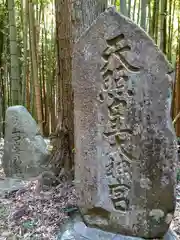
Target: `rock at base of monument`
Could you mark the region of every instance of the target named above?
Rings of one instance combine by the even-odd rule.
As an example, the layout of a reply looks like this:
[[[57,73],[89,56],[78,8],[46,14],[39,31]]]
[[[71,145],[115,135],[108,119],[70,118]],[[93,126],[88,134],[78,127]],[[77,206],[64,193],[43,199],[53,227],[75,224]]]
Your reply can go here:
[[[70,224],[68,224],[65,231],[57,237],[57,240],[101,240],[144,240],[144,238],[134,237],[121,235],[103,231],[102,230],[88,227],[82,222],[80,221],[81,222],[77,222]],[[178,236],[170,229],[169,230],[166,234],[162,240],[178,240]],[[153,240],[157,240],[159,239],[155,239]]]

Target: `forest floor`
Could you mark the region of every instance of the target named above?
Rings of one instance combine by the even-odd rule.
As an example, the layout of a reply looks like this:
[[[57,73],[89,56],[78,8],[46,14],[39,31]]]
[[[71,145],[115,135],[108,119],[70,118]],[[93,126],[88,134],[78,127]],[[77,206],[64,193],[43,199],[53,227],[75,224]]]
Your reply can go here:
[[[16,189],[5,194],[0,191],[0,240],[18,240],[23,239],[30,240],[28,239],[37,240],[53,240],[57,239],[57,235],[60,230],[61,226],[68,218],[68,211],[73,211],[73,209],[76,205],[76,195],[75,190],[73,185],[69,183],[64,183],[59,185],[55,187],[40,187],[38,180],[32,180],[34,181],[24,182],[23,187]],[[177,202],[175,215],[172,224],[172,229],[176,232],[180,240],[180,182],[177,186]],[[0,171],[0,185],[4,178],[4,175],[2,171]],[[2,155],[1,153],[2,147],[2,143],[0,143],[0,159]]]
[[[172,229],[175,231],[179,238],[180,240],[180,181],[177,185],[176,190],[176,209],[175,213],[174,218],[171,224]]]
[[[16,240],[23,239],[52,240],[57,239],[57,234],[59,230],[60,232],[60,227],[68,217],[67,210],[70,207],[74,206],[76,202],[75,192],[73,186],[69,184],[60,185],[56,187],[43,190],[37,192],[37,181],[29,182],[29,183],[19,190],[10,192],[4,196],[0,196],[0,240]]]
[[[2,168],[0,167],[0,234],[0,240],[18,240],[23,239],[30,240],[53,240],[57,239],[57,235],[60,231],[60,227],[68,218],[68,212],[76,206],[76,199],[75,190],[72,184],[68,183],[59,184],[58,186],[54,187],[42,186],[39,181],[39,179],[35,179],[31,181],[22,182],[21,187],[19,183],[10,184],[6,185],[5,177]],[[3,152],[3,139],[0,142],[0,166]],[[10,187],[10,191],[5,191],[2,189],[7,189],[11,184],[16,188]]]

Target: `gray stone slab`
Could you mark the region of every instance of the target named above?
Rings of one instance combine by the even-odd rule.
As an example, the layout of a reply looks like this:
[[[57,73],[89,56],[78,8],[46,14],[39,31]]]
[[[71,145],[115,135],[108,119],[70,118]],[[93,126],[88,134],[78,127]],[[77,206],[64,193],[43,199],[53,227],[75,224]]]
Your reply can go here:
[[[74,103],[75,115],[75,170],[76,186],[79,197],[79,204],[84,220],[87,225],[126,235],[141,236],[145,238],[162,237],[167,231],[172,220],[175,208],[175,189],[176,173],[177,147],[175,134],[170,113],[172,91],[171,86],[174,79],[174,73],[172,67],[150,37],[138,26],[130,20],[119,14],[111,7],[100,16],[84,34],[76,44],[74,49],[73,68]]]
[[[47,163],[49,155],[46,144],[43,138],[40,134],[39,129],[36,122],[32,117],[25,107],[21,106],[12,106],[7,109],[6,114],[5,141],[4,139],[4,153],[2,159],[2,166],[7,177],[15,177],[13,178],[19,177],[27,179],[28,178],[35,177],[47,169]]]
[[[144,240],[144,238],[134,237],[128,236],[124,236],[119,234],[115,234],[103,231],[98,229],[92,228],[87,227],[83,222],[76,222],[73,226],[65,231],[62,235],[60,234],[57,239],[58,240]],[[179,239],[175,232],[173,232],[170,228],[169,230],[162,239],[163,240],[177,240]]]

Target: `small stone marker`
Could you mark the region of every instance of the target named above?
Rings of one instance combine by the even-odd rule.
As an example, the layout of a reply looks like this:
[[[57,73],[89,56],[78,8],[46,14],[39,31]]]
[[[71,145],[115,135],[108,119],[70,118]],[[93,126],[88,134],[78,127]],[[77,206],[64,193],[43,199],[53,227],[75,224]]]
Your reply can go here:
[[[44,171],[48,168],[46,166],[49,154],[46,148],[46,144],[42,136],[40,135],[37,124],[25,107],[21,106],[12,106],[7,109],[6,114],[6,124],[5,133],[4,150],[4,154],[2,160],[2,165],[4,169],[6,176],[11,177],[19,177],[24,178],[35,177]]]
[[[169,93],[174,74],[171,66],[149,36],[138,26],[114,10],[114,8],[110,8],[96,20],[75,45],[73,65],[73,77],[75,112],[75,137],[76,153],[75,160],[76,166],[75,173],[77,190],[79,195],[79,205],[84,220],[87,225],[97,227],[106,231],[144,238],[156,238],[164,236],[168,229],[172,219],[175,207],[175,165],[177,157],[175,134],[170,116]]]

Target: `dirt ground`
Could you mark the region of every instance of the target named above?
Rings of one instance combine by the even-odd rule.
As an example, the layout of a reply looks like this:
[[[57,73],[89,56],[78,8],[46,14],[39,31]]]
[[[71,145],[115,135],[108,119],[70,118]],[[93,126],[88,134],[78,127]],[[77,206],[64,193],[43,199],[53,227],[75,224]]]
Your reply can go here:
[[[34,181],[29,183],[23,188],[17,191],[13,191],[5,195],[0,197],[0,240],[30,239],[45,240],[52,240],[56,239],[56,234],[60,229],[61,224],[68,218],[68,213],[77,209],[75,208],[76,200],[75,191],[72,185],[68,184],[59,185],[56,187],[43,189],[39,189],[38,182]]]
[[[37,240],[55,240],[60,227],[68,218],[70,213],[77,210],[76,206],[76,199],[75,190],[72,184],[66,183],[60,184],[55,187],[42,186],[39,180],[30,181],[23,184],[23,187],[18,188],[5,194],[2,190],[2,186],[6,188],[6,184],[4,180],[5,178],[3,171],[1,167],[1,158],[2,158],[4,142],[2,138],[0,141],[0,187],[1,185],[0,194],[0,240],[18,240],[23,239],[30,240],[28,239]]]

